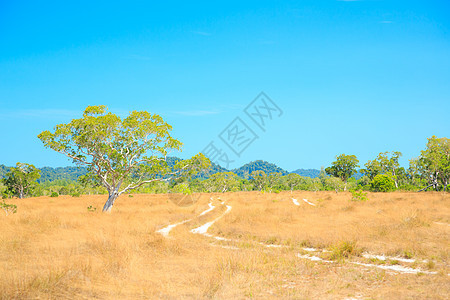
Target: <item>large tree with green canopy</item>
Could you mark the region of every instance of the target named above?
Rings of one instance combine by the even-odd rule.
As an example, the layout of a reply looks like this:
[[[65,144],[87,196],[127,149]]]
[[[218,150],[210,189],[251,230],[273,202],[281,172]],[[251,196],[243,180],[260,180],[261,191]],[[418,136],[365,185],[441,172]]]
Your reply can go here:
[[[445,192],[447,190],[447,186],[450,181],[450,139],[444,137],[440,138],[433,136],[427,140],[427,148],[421,152],[418,162],[420,168],[424,177],[429,181],[429,185],[421,190],[425,190],[432,186],[433,186],[437,192],[439,189],[439,184],[442,184]]]
[[[171,136],[172,127],[158,115],[143,111],[132,111],[127,118],[123,119],[107,110],[105,105],[87,107],[82,118],[74,119],[66,124],[60,124],[56,126],[54,132],[45,131],[37,136],[46,147],[68,156],[75,164],[87,166],[107,190],[110,195],[103,208],[103,212],[110,212],[115,201],[121,194],[152,182],[173,180],[182,177],[188,177],[210,167],[210,162],[204,155],[200,153],[187,160],[181,160],[172,165],[167,163],[167,155],[172,151],[181,151],[183,143]]]
[[[41,177],[41,171],[31,164],[17,162],[16,167],[12,167],[2,180],[10,194],[18,196],[21,199],[31,191],[37,184],[36,180]]]
[[[402,152],[395,151],[391,153],[389,152],[382,152],[378,154],[377,158],[373,160],[369,160],[365,165],[366,169],[361,170],[362,172],[372,180],[373,180],[376,175],[381,174],[390,174],[395,183],[395,187],[398,188],[398,177],[399,169],[401,169],[399,162],[399,158],[402,156]]]
[[[329,175],[340,178],[344,183],[344,190],[346,190],[347,180],[357,172],[356,170],[359,166],[359,161],[355,155],[348,155],[342,154],[336,157],[336,161],[332,162],[332,166],[325,169],[325,172]]]

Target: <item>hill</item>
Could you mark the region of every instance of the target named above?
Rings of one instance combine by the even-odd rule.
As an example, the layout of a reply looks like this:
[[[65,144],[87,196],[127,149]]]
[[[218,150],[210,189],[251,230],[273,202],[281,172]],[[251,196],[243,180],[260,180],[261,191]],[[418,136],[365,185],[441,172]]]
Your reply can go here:
[[[250,162],[239,168],[231,170],[235,173],[235,174],[242,178],[248,178],[250,174],[254,171],[262,170],[263,171],[267,174],[275,172],[279,172],[283,175],[286,175],[290,173],[272,163],[270,163],[266,161],[260,160],[256,160],[258,161],[254,161]]]
[[[320,170],[314,169],[298,169],[296,170],[291,172],[291,173],[295,173],[302,176],[306,177],[315,178],[319,176],[320,172]]]
[[[38,182],[41,183],[46,181],[63,180],[77,180],[79,176],[84,175],[88,172],[86,167],[59,167],[55,168],[49,167],[44,167],[38,169],[41,170],[41,176]],[[0,178],[3,178],[8,171],[9,171],[10,167],[4,165],[0,165]]]
[[[0,178],[3,178],[8,171],[9,171],[10,167],[8,167],[2,164],[1,166],[0,164]]]
[[[55,168],[49,167],[42,167],[44,168],[40,168],[41,172],[41,178],[37,181],[40,182],[51,181],[63,179],[73,181],[71,180],[76,181],[79,177],[86,174],[87,172],[87,168],[85,167],[59,167]]]
[[[213,162],[211,163],[211,167],[209,170],[200,172],[200,173],[193,177],[195,178],[206,179],[210,177],[211,175],[222,172],[226,172],[230,171],[228,170]],[[167,162],[170,167],[173,167],[177,162],[181,160],[181,158],[175,157],[167,157]]]

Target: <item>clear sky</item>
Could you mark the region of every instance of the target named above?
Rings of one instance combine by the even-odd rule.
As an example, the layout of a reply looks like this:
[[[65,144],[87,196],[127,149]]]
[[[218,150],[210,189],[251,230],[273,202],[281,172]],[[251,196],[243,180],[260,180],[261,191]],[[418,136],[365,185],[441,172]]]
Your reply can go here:
[[[257,159],[271,161],[288,170],[326,166],[340,153],[355,154],[363,164],[383,151],[402,151],[404,165],[423,150],[428,136],[450,136],[450,1],[374,1],[203,1],[18,1],[0,1],[0,164],[12,165],[19,161],[41,166],[66,166],[71,164],[63,155],[44,148],[36,136],[43,130],[50,130],[57,124],[79,117],[86,106],[104,104],[113,112],[125,116],[130,110],[145,110],[159,114],[174,127],[173,134],[185,144],[181,156],[186,158],[201,151],[212,141],[233,159],[232,168]],[[237,157],[218,136],[237,116],[259,137]],[[283,112],[281,116],[277,113],[263,131],[244,113],[244,109],[263,90]]]

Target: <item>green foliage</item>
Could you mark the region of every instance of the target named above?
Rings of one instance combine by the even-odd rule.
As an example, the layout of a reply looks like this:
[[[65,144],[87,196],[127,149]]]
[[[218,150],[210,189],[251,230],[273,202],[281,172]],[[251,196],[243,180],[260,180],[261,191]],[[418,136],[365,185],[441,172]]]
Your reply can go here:
[[[172,127],[158,115],[153,115],[145,111],[132,111],[128,117],[123,119],[107,110],[105,105],[87,107],[81,119],[73,119],[70,123],[57,125],[54,132],[45,131],[38,135],[45,147],[52,149],[69,157],[78,165],[84,165],[108,191],[110,198],[105,204],[104,211],[110,211],[115,199],[123,193],[156,181],[164,181],[182,177],[188,177],[210,167],[210,161],[201,153],[188,160],[178,161],[171,168],[167,162],[166,157],[170,151],[181,151],[182,143],[170,135]]]
[[[50,196],[51,197],[57,197],[60,195],[56,192],[52,192]]]
[[[265,190],[265,188],[268,182],[267,174],[264,171],[260,170],[256,170],[258,171],[253,171],[251,174],[250,183],[252,183],[254,188],[254,190],[256,190],[260,191]]]
[[[439,190],[439,185],[443,185],[445,191],[447,186],[450,182],[450,139],[446,138],[437,138],[436,136],[432,136],[428,141],[426,150],[421,151],[421,155],[419,158],[417,167],[419,171],[423,177],[428,179],[430,185],[433,185],[436,190]]]
[[[325,172],[330,175],[335,177],[339,177],[345,184],[351,176],[356,173],[356,168],[359,167],[359,161],[355,155],[348,155],[342,154],[336,157],[336,161],[332,162],[332,166],[325,169]]]
[[[15,167],[10,168],[10,170],[5,176],[2,180],[3,184],[7,187],[7,190],[10,194],[18,196],[20,198],[22,198],[32,191],[37,185],[36,180],[40,178],[40,170],[36,169],[34,165],[23,163],[18,162]]]
[[[8,167],[2,164],[1,166],[0,164],[0,178],[3,178],[10,169],[10,167]]]
[[[222,173],[217,173],[212,175],[210,178],[205,181],[205,185],[206,189],[210,192],[221,192],[223,193],[229,191],[236,191],[239,189],[240,183],[239,177],[235,174],[231,172],[220,172]]]
[[[94,212],[98,209],[97,208],[92,206],[93,205],[91,205],[87,207],[87,210],[90,212]]]
[[[377,174],[372,181],[372,187],[373,191],[380,192],[387,192],[395,190],[395,183],[393,179],[388,175],[382,174]]]
[[[78,192],[75,192],[70,195],[73,197],[79,197],[82,195]]]
[[[64,179],[72,181],[76,180],[81,176],[85,175],[88,173],[88,169],[85,167],[59,167],[55,168],[47,167],[42,167],[44,168],[40,168],[41,172],[41,177],[38,182],[41,183],[47,181],[52,181],[60,179]]]
[[[352,198],[351,200],[354,201],[366,201],[368,200],[367,195],[367,193],[360,190],[351,190]]]
[[[262,171],[267,174],[274,173],[274,172],[279,173],[281,173],[281,175],[287,175],[288,173],[287,171],[275,165],[275,164],[260,160],[256,160],[246,164],[243,166],[237,169],[232,170],[232,172],[242,178],[247,179],[251,178],[251,174],[256,171]]]
[[[2,202],[0,202],[0,208],[4,211],[7,216],[10,214],[14,214],[17,213],[17,206],[13,204],[9,204],[4,201],[6,200],[2,200]]]
[[[187,195],[193,194],[190,188],[188,183],[184,182],[185,183],[181,183],[174,186],[171,190],[174,193],[181,193]]]
[[[302,182],[302,176],[299,175],[295,173],[291,173],[287,175],[282,177],[282,181],[286,190],[291,190],[291,191],[295,190],[299,188]]]
[[[376,159],[372,161],[370,159],[365,165],[366,169],[363,169],[362,172],[366,176],[372,181],[378,174],[389,174],[394,181],[395,187],[398,187],[399,179],[399,175],[403,178],[406,174],[403,168],[400,167],[399,163],[399,159],[402,155],[402,152],[395,151],[391,153],[389,152],[385,152],[379,153]]]

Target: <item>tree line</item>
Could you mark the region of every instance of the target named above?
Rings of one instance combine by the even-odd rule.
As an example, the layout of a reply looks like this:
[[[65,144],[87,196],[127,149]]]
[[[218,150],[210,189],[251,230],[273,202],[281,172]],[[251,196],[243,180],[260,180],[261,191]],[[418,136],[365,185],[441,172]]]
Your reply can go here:
[[[251,191],[274,192],[300,190],[323,191],[367,190],[381,192],[397,190],[425,190],[430,188],[446,191],[450,176],[450,143],[448,138],[431,137],[419,157],[411,160],[407,169],[400,166],[399,161],[402,152],[383,152],[360,168],[359,161],[355,155],[339,154],[330,166],[321,170],[318,177],[312,178],[286,172],[274,165],[269,168],[274,172],[266,172],[248,164],[242,170],[244,177],[215,166],[201,153],[187,160],[168,158],[171,150],[181,151],[182,143],[170,135],[172,127],[159,116],[143,111],[132,111],[128,117],[123,119],[107,110],[106,106],[91,106],[86,108],[82,118],[73,120],[66,124],[58,124],[53,132],[45,131],[38,136],[45,146],[69,157],[76,165],[85,167],[88,173],[75,180],[57,180],[38,183],[41,171],[30,164],[20,163],[10,169],[2,180],[1,192],[3,198],[47,195],[56,196],[63,194],[73,195],[107,193],[108,197],[103,210],[109,212],[117,198],[124,193],[177,193]],[[204,176],[212,166],[217,172],[209,176]],[[355,178],[356,173],[361,173],[362,177]]]

